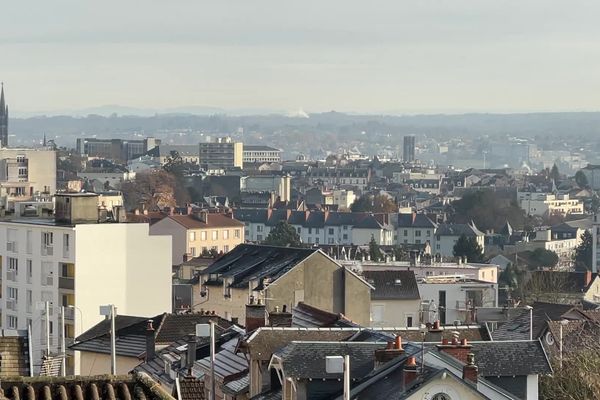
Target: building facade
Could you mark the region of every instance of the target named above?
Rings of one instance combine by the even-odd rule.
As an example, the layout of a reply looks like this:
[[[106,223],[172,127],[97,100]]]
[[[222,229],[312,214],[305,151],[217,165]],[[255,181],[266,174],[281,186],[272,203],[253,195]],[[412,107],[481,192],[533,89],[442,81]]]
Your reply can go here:
[[[584,214],[584,207],[582,202],[577,199],[571,199],[568,194],[557,194],[538,192],[517,192],[517,200],[520,207],[522,209],[529,215],[545,216],[554,215],[560,215],[565,216],[573,214]]]
[[[408,136],[404,136],[403,143],[403,161],[406,162],[414,162],[415,160],[415,147],[416,137],[412,135]]]
[[[210,170],[237,168],[243,168],[243,143],[239,142],[235,142],[229,137],[224,138],[217,138],[215,142],[207,142],[199,144],[199,162],[201,167]]]
[[[134,140],[112,139],[82,138],[77,139],[76,148],[79,154],[93,158],[103,158],[113,160],[119,162],[126,162],[129,160],[134,159],[143,155],[150,150],[154,149],[161,141],[151,137],[146,139]]]
[[[244,243],[244,224],[227,215],[212,213],[202,212],[192,215],[185,215],[171,216],[164,218],[150,227],[150,234],[155,235],[167,235],[172,237],[172,265],[179,265],[191,258],[197,257],[212,251],[219,253],[227,253],[239,244]]]
[[[243,150],[243,163],[281,163],[281,150],[267,146],[257,145],[244,145]]]
[[[154,315],[171,310],[171,258],[170,241],[168,237],[150,236],[148,224],[97,223],[89,219],[93,212],[97,212],[97,196],[85,196],[65,196],[56,199],[58,203],[87,203],[89,212],[81,209],[72,209],[64,204],[63,211],[56,211],[63,216],[59,220],[21,219],[0,221],[0,259],[2,270],[1,283],[2,291],[0,323],[3,329],[16,329],[27,330],[31,325],[34,369],[38,371],[42,357],[48,345],[51,355],[61,354],[61,310],[65,311],[65,341],[67,345],[77,336],[104,318],[99,313],[99,305],[115,304],[117,313],[135,315]],[[71,373],[79,373],[78,356],[67,353],[67,370]],[[65,218],[71,218],[71,222],[66,222]],[[49,312],[46,316],[46,302]]]
[[[0,194],[7,209],[13,209],[15,201],[24,201],[31,200],[35,195],[46,194],[53,194],[56,190],[56,153],[54,150],[38,149],[0,148]]]

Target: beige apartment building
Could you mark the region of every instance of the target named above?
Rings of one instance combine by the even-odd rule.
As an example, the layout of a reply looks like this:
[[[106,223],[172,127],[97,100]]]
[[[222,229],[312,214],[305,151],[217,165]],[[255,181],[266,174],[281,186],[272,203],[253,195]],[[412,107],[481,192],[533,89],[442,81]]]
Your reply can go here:
[[[189,215],[179,215],[169,216],[154,224],[150,228],[150,235],[170,235],[172,239],[172,265],[179,265],[190,258],[199,256],[208,251],[215,250],[220,253],[227,253],[239,244],[244,242],[244,224],[231,216],[223,214],[202,212]]]

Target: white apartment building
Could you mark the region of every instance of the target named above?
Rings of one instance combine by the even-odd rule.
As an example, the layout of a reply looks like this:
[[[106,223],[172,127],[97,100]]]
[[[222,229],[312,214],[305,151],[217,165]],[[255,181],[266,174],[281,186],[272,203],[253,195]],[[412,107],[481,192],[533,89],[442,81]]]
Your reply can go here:
[[[171,310],[171,238],[167,236],[149,236],[149,224],[96,223],[89,217],[97,212],[97,196],[77,194],[57,196],[57,220],[31,219],[0,220],[1,309],[0,324],[3,329],[27,329],[31,324],[34,370],[38,370],[47,344],[45,302],[49,302],[50,354],[60,354],[61,332],[60,322],[61,306],[67,307],[65,314],[65,334],[67,345],[76,337],[100,321],[99,306],[114,304],[119,314],[151,316]],[[67,372],[79,374],[79,356],[67,354]],[[87,211],[76,210],[83,204]]]
[[[259,162],[276,163],[281,163],[281,150],[267,146],[259,145],[244,145],[243,150],[243,163],[255,163]]]
[[[8,209],[13,209],[15,201],[26,201],[32,199],[34,195],[44,193],[50,194],[56,192],[56,152],[52,150],[39,149],[0,148],[0,195],[3,204]]]
[[[545,216],[552,215],[560,215],[565,216],[571,214],[583,214],[584,210],[583,203],[579,200],[570,198],[568,194],[559,194],[532,192],[517,192],[517,200],[520,207],[522,209],[529,215]]]

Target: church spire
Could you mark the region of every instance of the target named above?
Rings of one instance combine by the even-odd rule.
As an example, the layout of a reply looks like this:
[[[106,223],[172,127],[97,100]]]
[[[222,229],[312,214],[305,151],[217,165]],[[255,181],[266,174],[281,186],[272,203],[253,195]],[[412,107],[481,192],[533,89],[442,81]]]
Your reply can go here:
[[[1,89],[0,90],[0,115],[3,115],[5,111],[6,108],[5,103],[4,90],[3,86],[3,82],[0,82]]]

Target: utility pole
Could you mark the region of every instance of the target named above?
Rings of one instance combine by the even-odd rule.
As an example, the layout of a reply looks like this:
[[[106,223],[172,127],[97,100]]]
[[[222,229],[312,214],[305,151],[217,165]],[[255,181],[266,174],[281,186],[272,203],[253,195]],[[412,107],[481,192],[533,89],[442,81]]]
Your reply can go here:
[[[215,380],[215,322],[211,320],[210,323],[210,357],[211,361],[210,365],[211,383],[211,400],[215,400],[216,396],[215,391],[216,387]]]
[[[112,375],[117,375],[116,364],[116,332],[115,327],[116,311],[116,307],[112,303],[110,312],[111,318],[111,371]]]
[[[45,311],[46,321],[45,319],[46,327],[46,356],[50,358],[50,303],[49,301],[45,301]]]
[[[62,377],[66,376],[66,350],[65,329],[65,312],[66,308],[65,306],[61,306],[61,343],[62,361],[61,365],[62,369]]]

